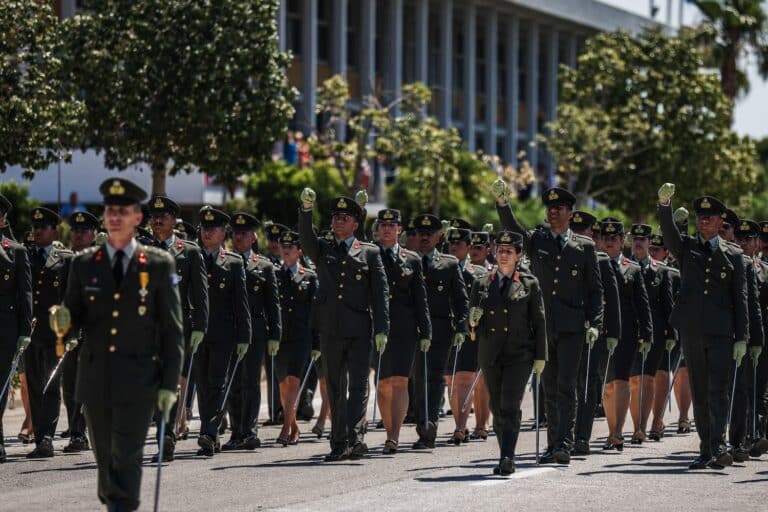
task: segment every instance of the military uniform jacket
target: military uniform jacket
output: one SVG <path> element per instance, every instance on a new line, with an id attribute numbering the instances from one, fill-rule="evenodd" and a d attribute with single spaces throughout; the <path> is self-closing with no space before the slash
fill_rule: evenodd
<path id="1" fill-rule="evenodd" d="M 22 245 L 0 235 L 0 327 L 0 349 L 14 350 L 18 336 L 29 336 L 33 314 L 31 269 L 26 248 Z M 47 321 L 47 313 L 43 320 Z"/>
<path id="2" fill-rule="evenodd" d="M 624 342 L 628 341 L 641 342 L 653 342 L 653 325 L 651 308 L 641 267 L 635 262 L 621 255 L 621 260 L 618 270 L 614 267 L 618 283 L 620 299 L 622 324 L 622 335 L 620 339 Z"/>
<path id="3" fill-rule="evenodd" d="M 420 258 L 416 253 L 400 247 L 398 253 L 394 255 L 394 261 L 388 260 L 385 254 L 385 249 L 380 247 L 389 288 L 389 309 L 391 318 L 396 319 L 390 326 L 390 337 L 421 339 L 431 339 L 432 335 L 430 318 L 423 272 Z"/>
<path id="4" fill-rule="evenodd" d="M 674 305 L 673 300 L 672 285 L 667 266 L 655 260 L 651 259 L 649 265 L 641 270 L 644 280 L 646 290 L 651 308 L 653 328 L 653 335 L 654 342 L 663 343 L 667 339 L 675 339 L 674 330 L 669 323 L 669 319 Z"/>
<path id="5" fill-rule="evenodd" d="M 748 327 L 749 323 L 746 278 L 741 250 L 720 239 L 719 247 L 709 255 L 698 239 L 679 232 L 673 220 L 671 204 L 664 206 L 658 205 L 658 213 L 662 234 L 666 245 L 678 261 L 681 275 L 681 287 L 679 297 L 676 301 L 670 321 L 674 328 L 692 335 L 701 335 L 746 341 L 748 337 Z"/>
<path id="6" fill-rule="evenodd" d="M 186 332 L 197 331 L 206 332 L 208 327 L 209 309 L 209 302 L 206 271 L 200 247 L 196 243 L 176 238 L 168 249 L 175 262 L 185 328 Z"/>
<path id="7" fill-rule="evenodd" d="M 749 346 L 762 346 L 764 342 L 764 332 L 757 277 L 757 269 L 752 258 L 743 253 L 743 259 L 745 267 L 745 276 L 747 284 L 749 322 Z"/>
<path id="8" fill-rule="evenodd" d="M 246 287 L 250 312 L 252 337 L 254 341 L 264 342 L 268 339 L 280 340 L 282 333 L 281 315 L 277 281 L 273 264 L 266 258 L 253 251 L 245 264 Z"/>
<path id="9" fill-rule="evenodd" d="M 427 294 L 430 314 L 433 319 L 451 319 L 452 329 L 458 332 L 466 333 L 466 322 L 468 318 L 468 292 L 459 263 L 458 259 L 451 255 L 445 254 L 435 250 L 432 257 L 429 261 L 428 268 L 424 269 L 425 277 L 425 283 Z"/>
<path id="10" fill-rule="evenodd" d="M 299 264 L 297 271 L 293 275 L 289 269 L 281 268 L 277 270 L 277 284 L 279 291 L 280 312 L 282 316 L 282 338 L 276 338 L 285 343 L 299 342 L 313 344 L 313 339 L 311 322 L 312 314 L 312 304 L 318 289 L 318 278 L 315 272 Z"/>
<path id="11" fill-rule="evenodd" d="M 548 325 L 550 334 L 580 333 L 585 331 L 586 327 L 594 327 L 602 331 L 603 317 L 603 293 L 601 279 L 594 242 L 589 238 L 571 233 L 561 252 L 557 242 L 548 231 L 542 230 L 526 231 L 516 219 L 509 204 L 502 206 L 497 205 L 497 211 L 503 227 L 523 235 L 525 249 L 531 261 L 531 271 L 538 278 L 544 297 L 545 306 L 549 320 Z"/>
<path id="12" fill-rule="evenodd" d="M 205 342 L 224 345 L 247 344 L 251 343 L 251 322 L 243 261 L 240 255 L 221 248 L 211 268 L 207 269 L 208 283 L 208 292 L 210 304 L 210 313 Z"/>
<path id="13" fill-rule="evenodd" d="M 490 273 L 475 280 L 471 289 L 470 306 L 483 308 L 484 312 L 476 329 L 479 341 L 478 352 L 478 361 L 481 367 L 493 366 L 501 354 L 513 354 L 540 360 L 547 360 L 547 334 L 543 296 L 537 278 L 532 274 L 521 271 L 515 272 L 502 297 L 499 281 L 495 267 Z"/>
<path id="14" fill-rule="evenodd" d="M 87 341 L 80 350 L 76 386 L 76 400 L 89 405 L 110 406 L 154 400 L 158 387 L 169 390 L 176 390 L 180 374 L 183 355 L 183 336 L 182 313 L 173 259 L 164 251 L 138 244 L 119 287 L 115 284 L 110 260 L 106 249 L 102 246 L 90 248 L 77 254 L 72 261 L 64 302 L 70 310 L 72 319 L 70 334 L 82 332 Z"/>
<path id="15" fill-rule="evenodd" d="M 603 252 L 597 252 L 598 261 L 603 291 L 603 309 L 604 313 L 603 330 L 601 334 L 606 338 L 612 338 L 619 339 L 621 335 L 621 313 L 618 283 L 617 278 L 611 265 L 609 256 Z"/>
<path id="16" fill-rule="evenodd" d="M 755 258 L 752 264 L 754 265 L 758 302 L 760 306 L 763 332 L 763 343 L 765 343 L 765 336 L 768 331 L 768 263 L 759 258 Z"/>
<path id="17" fill-rule="evenodd" d="M 52 246 L 44 265 L 40 266 L 34 257 L 31 258 L 31 264 L 33 291 L 33 317 L 47 323 L 50 307 L 61 303 L 64 296 L 73 251 L 67 249 L 63 249 Z M 55 346 L 56 338 L 52 329 L 43 327 L 36 329 L 32 337 L 32 343 L 51 347 Z"/>
<path id="18" fill-rule="evenodd" d="M 321 308 L 316 317 L 318 331 L 328 336 L 348 338 L 370 338 L 372 327 L 375 334 L 389 334 L 389 289 L 378 247 L 355 239 L 346 254 L 339 253 L 334 243 L 317 237 L 312 228 L 312 211 L 300 208 L 299 217 L 299 231 L 301 247 L 316 265 L 319 283 L 313 307 Z"/>

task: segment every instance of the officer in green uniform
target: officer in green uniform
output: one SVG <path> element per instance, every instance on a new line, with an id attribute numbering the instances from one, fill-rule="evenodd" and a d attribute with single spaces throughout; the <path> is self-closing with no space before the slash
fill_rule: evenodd
<path id="1" fill-rule="evenodd" d="M 470 250 L 469 248 L 470 262 L 474 265 L 480 266 L 488 270 L 492 269 L 493 265 L 489 259 L 491 255 L 490 246 L 490 234 L 485 231 L 473 231 L 470 235 Z"/>
<path id="2" fill-rule="evenodd" d="M 690 469 L 702 469 L 708 466 L 722 468 L 732 464 L 732 455 L 726 450 L 725 435 L 729 402 L 729 390 L 734 364 L 739 365 L 746 353 L 749 321 L 746 280 L 741 250 L 734 248 L 719 238 L 718 232 L 723 220 L 720 215 L 726 210 L 722 202 L 711 196 L 704 196 L 693 201 L 697 217 L 696 225 L 698 234 L 694 237 L 681 234 L 674 222 L 670 200 L 674 192 L 674 184 L 664 184 L 659 190 L 659 202 L 658 213 L 663 237 L 667 246 L 680 263 L 682 282 L 680 295 L 672 314 L 671 323 L 679 331 L 683 350 L 685 354 L 693 395 L 694 415 L 700 441 L 700 455 L 689 465 Z"/>
<path id="3" fill-rule="evenodd" d="M 226 384 L 232 377 L 233 367 L 242 361 L 249 349 L 251 342 L 251 321 L 246 288 L 246 279 L 242 257 L 236 253 L 224 249 L 223 244 L 226 238 L 230 216 L 206 204 L 199 212 L 204 263 L 206 268 L 209 299 L 209 312 L 208 329 L 200 346 L 192 345 L 191 350 L 196 353 L 193 366 L 198 393 L 198 401 L 201 423 L 198 455 L 212 457 L 219 448 L 218 435 L 220 423 L 226 406 L 223 402 Z"/>
<path id="4" fill-rule="evenodd" d="M 54 456 L 52 441 L 58 420 L 61 404 L 61 371 L 57 375 L 44 394 L 44 388 L 58 362 L 55 334 L 49 329 L 36 329 L 32 336 L 32 343 L 24 353 L 26 371 L 29 388 L 30 406 L 36 446 L 34 450 L 27 454 L 27 458 L 40 458 Z M 33 295 L 33 317 L 46 319 L 50 306 L 61 303 L 66 285 L 72 251 L 57 247 L 53 243 L 57 236 L 57 228 L 61 218 L 54 212 L 46 208 L 39 207 L 32 211 L 32 224 L 37 248 L 30 255 L 32 273 Z M 72 350 L 77 345 L 77 341 L 67 344 L 67 349 Z"/>
<path id="5" fill-rule="evenodd" d="M 16 351 L 24 351 L 30 343 L 30 333 L 33 314 L 31 272 L 27 249 L 23 245 L 0 234 L 0 326 L 0 379 L 4 379 L 0 385 L 8 378 Z M 2 425 L 8 394 L 8 390 L 0 398 L 0 463 L 5 462 L 6 458 Z M 7 216 L 12 208 L 11 202 L 0 193 L 0 229 L 7 227 Z"/>
<path id="6" fill-rule="evenodd" d="M 571 453 L 575 455 L 590 455 L 590 442 L 597 405 L 601 402 L 602 385 L 608 353 L 608 346 L 616 346 L 621 332 L 621 310 L 619 304 L 619 291 L 617 277 L 611 265 L 609 256 L 604 252 L 598 250 L 597 255 L 603 292 L 604 321 L 600 336 L 596 343 L 583 345 L 577 384 L 577 409 L 575 429 L 575 442 Z M 600 225 L 592 214 L 578 210 L 573 212 L 570 222 L 570 228 L 574 233 L 591 238 L 597 246 L 600 232 Z M 588 359 L 590 368 L 586 368 Z"/>
<path id="7" fill-rule="evenodd" d="M 232 425 L 232 435 L 230 441 L 222 446 L 222 450 L 244 449 L 253 450 L 262 444 L 257 435 L 259 410 L 261 405 L 261 370 L 265 353 L 276 352 L 281 338 L 281 324 L 278 291 L 274 266 L 268 259 L 254 252 L 252 248 L 257 242 L 255 231 L 260 222 L 253 216 L 244 212 L 238 212 L 232 216 L 233 248 L 241 257 L 245 268 L 246 284 L 251 320 L 251 347 L 237 370 L 229 397 L 229 412 Z"/>
<path id="8" fill-rule="evenodd" d="M 75 400 L 77 368 L 77 363 L 84 339 L 78 336 L 78 344 L 65 359 L 62 364 L 62 391 L 68 419 L 68 432 L 70 439 L 68 445 L 64 448 L 63 452 L 77 452 L 89 449 L 89 445 L 85 433 L 85 418 L 82 412 L 82 404 Z M 69 219 L 71 243 L 71 250 L 75 253 L 85 250 L 93 246 L 99 221 L 95 216 L 88 212 L 74 212 Z"/>
<path id="9" fill-rule="evenodd" d="M 181 209 L 176 202 L 166 196 L 153 196 L 147 204 L 153 238 L 145 242 L 169 253 L 174 260 L 178 282 L 178 289 L 182 306 L 185 346 L 185 356 L 180 383 L 180 389 L 184 390 L 192 353 L 191 346 L 198 346 L 204 337 L 208 322 L 208 294 L 205 268 L 200 247 L 194 242 L 181 239 L 174 232 Z M 173 461 L 175 450 L 177 415 L 186 413 L 185 409 L 186 397 L 180 397 L 172 409 L 165 433 L 163 461 Z M 158 410 L 155 417 L 156 423 L 162 419 Z M 181 422 L 186 426 L 186 421 Z"/>
<path id="10" fill-rule="evenodd" d="M 497 234 L 497 265 L 490 273 L 476 279 L 471 289 L 469 323 L 472 334 L 478 334 L 478 358 L 488 386 L 494 427 L 500 449 L 499 465 L 494 470 L 494 474 L 506 476 L 515 471 L 514 461 L 516 444 L 519 436 L 522 412 L 520 407 L 531 370 L 539 374 L 544 370 L 547 354 L 546 324 L 542 293 L 537 280 L 532 274 L 519 270 L 518 263 L 523 247 L 523 235 L 509 231 L 503 231 Z"/>
<path id="11" fill-rule="evenodd" d="M 453 256 L 441 253 L 437 249 L 441 236 L 441 221 L 431 213 L 415 216 L 414 223 L 419 241 L 419 254 L 424 274 L 432 328 L 432 341 L 430 347 L 421 347 L 422 354 L 416 357 L 414 364 L 414 393 L 416 400 L 416 428 L 419 438 L 413 446 L 414 449 L 434 448 L 437 431 L 438 414 L 441 400 L 445 373 L 452 347 L 459 351 L 466 338 L 466 322 L 468 311 L 468 294 L 458 259 Z M 424 375 L 424 357 L 427 361 L 427 376 Z M 427 405 L 424 394 L 425 384 L 428 390 Z"/>
<path id="12" fill-rule="evenodd" d="M 283 410 L 279 398 L 279 385 L 276 373 L 271 369 L 272 359 L 266 352 L 265 346 L 264 361 L 264 367 L 267 378 L 268 410 L 270 416 L 268 420 L 264 422 L 265 426 L 281 425 L 283 422 Z M 289 231 L 288 227 L 279 223 L 267 223 L 265 228 L 267 239 L 267 252 L 266 256 L 276 269 L 282 267 L 282 255 L 280 243 L 280 237 L 284 232 Z M 273 395 L 275 398 L 276 404 L 271 403 Z M 275 379 L 273 382 L 271 376 L 275 374 Z M 271 417 L 273 411 L 275 418 Z"/>
<path id="13" fill-rule="evenodd" d="M 573 233 L 569 226 L 575 198 L 570 192 L 560 188 L 552 188 L 544 192 L 542 200 L 547 210 L 547 220 L 551 229 L 527 231 L 516 219 L 508 202 L 506 184 L 503 180 L 496 180 L 492 186 L 492 192 L 498 202 L 496 207 L 502 226 L 506 229 L 523 235 L 527 254 L 531 262 L 531 271 L 539 280 L 543 292 L 548 321 L 547 334 L 549 361 L 542 378 L 548 427 L 548 448 L 539 462 L 568 464 L 573 443 L 573 422 L 576 412 L 576 393 L 578 372 L 584 343 L 591 344 L 597 340 L 603 323 L 603 291 L 595 247 L 591 239 Z"/>
<path id="14" fill-rule="evenodd" d="M 331 461 L 362 457 L 369 450 L 363 440 L 363 429 L 368 397 L 368 380 L 371 351 L 371 336 L 374 335 L 377 352 L 384 352 L 389 330 L 388 283 L 378 247 L 358 240 L 354 234 L 363 220 L 361 207 L 352 198 L 338 197 L 331 201 L 332 228 L 335 241 L 329 242 L 316 236 L 312 223 L 312 213 L 316 196 L 312 189 L 306 188 L 301 195 L 302 206 L 299 213 L 299 236 L 302 249 L 316 264 L 319 284 L 315 302 L 323 312 L 315 318 L 319 321 L 320 345 L 333 418 L 331 440 L 332 450 L 324 460 Z"/>
<path id="15" fill-rule="evenodd" d="M 133 232 L 142 219 L 140 203 L 146 196 L 145 192 L 128 180 L 117 178 L 103 182 L 99 189 L 104 197 L 107 241 L 103 246 L 93 247 L 77 254 L 72 262 L 63 306 L 51 315 L 51 323 L 68 330 L 68 337 L 73 340 L 81 330 L 85 340 L 79 358 L 76 399 L 82 403 L 98 469 L 98 496 L 110 511 L 136 510 L 139 506 L 143 446 L 155 406 L 168 415 L 175 400 L 183 356 L 183 335 L 182 314 L 173 259 L 165 252 L 136 243 Z"/>

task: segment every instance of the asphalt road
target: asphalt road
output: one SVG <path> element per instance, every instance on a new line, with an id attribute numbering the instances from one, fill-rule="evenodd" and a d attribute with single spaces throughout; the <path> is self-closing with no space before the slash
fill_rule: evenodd
<path id="1" fill-rule="evenodd" d="M 491 475 L 497 460 L 497 444 L 494 437 L 456 447 L 445 443 L 453 428 L 453 419 L 448 417 L 441 421 L 438 447 L 431 451 L 410 451 L 410 444 L 417 439 L 413 426 L 406 426 L 401 437 L 401 451 L 393 457 L 380 454 L 385 437 L 383 430 L 369 433 L 366 439 L 372 453 L 362 460 L 328 464 L 321 461 L 329 449 L 328 440 L 318 440 L 310 433 L 311 423 L 300 423 L 303 433 L 300 445 L 283 448 L 273 443 L 279 432 L 278 426 L 260 429 L 263 446 L 254 452 L 225 452 L 207 460 L 196 457 L 196 436 L 177 444 L 177 460 L 163 467 L 161 509 L 171 511 L 249 511 L 269 509 L 304 510 L 518 510 L 535 511 L 607 510 L 611 511 L 684 510 L 768 510 L 768 455 L 721 470 L 687 471 L 688 462 L 697 454 L 697 434 L 677 436 L 675 423 L 669 425 L 663 441 L 634 447 L 627 442 L 624 452 L 602 452 L 599 447 L 606 434 L 605 420 L 597 419 L 591 456 L 574 458 L 569 466 L 536 466 L 534 454 L 535 436 L 527 419 L 518 447 L 517 471 L 510 479 Z M 28 460 L 23 457 L 32 448 L 10 438 L 6 441 L 10 461 L 0 467 L 0 511 L 84 511 L 101 509 L 96 494 L 96 472 L 92 453 L 62 454 L 67 440 L 55 439 L 56 457 L 45 460 Z M 151 510 L 156 468 L 147 461 L 156 450 L 152 440 L 147 444 L 142 491 L 142 510 Z M 4 423 L 6 438 L 18 432 L 22 412 L 17 409 L 6 412 Z M 524 403 L 523 419 L 532 417 L 530 394 Z M 678 418 L 675 410 L 669 418 Z"/>

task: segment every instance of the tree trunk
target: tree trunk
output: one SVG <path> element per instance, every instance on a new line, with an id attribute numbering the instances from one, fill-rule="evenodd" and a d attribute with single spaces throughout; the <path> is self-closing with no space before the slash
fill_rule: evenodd
<path id="1" fill-rule="evenodd" d="M 152 195 L 166 195 L 166 179 L 167 173 L 165 161 L 157 160 L 151 164 L 152 176 Z"/>

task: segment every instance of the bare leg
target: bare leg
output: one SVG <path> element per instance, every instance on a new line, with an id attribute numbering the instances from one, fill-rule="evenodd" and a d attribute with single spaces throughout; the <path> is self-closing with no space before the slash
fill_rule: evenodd
<path id="1" fill-rule="evenodd" d="M 687 368 L 683 367 L 678 370 L 678 376 L 675 381 L 674 389 L 675 395 L 679 410 L 679 422 L 684 421 L 689 422 L 689 411 L 692 401 L 690 385 Z"/>
<path id="2" fill-rule="evenodd" d="M 325 427 L 326 420 L 330 418 L 330 403 L 327 390 L 325 378 L 318 378 L 322 401 L 320 410 L 313 430 L 323 430 Z"/>
<path id="3" fill-rule="evenodd" d="M 603 405 L 608 427 L 609 436 L 615 435 L 617 430 L 616 409 L 616 397 L 614 381 L 612 381 L 605 384 L 605 393 L 603 399 Z"/>
<path id="4" fill-rule="evenodd" d="M 457 435 L 462 440 L 466 429 L 467 422 L 470 412 L 470 406 L 463 413 L 461 410 L 475 376 L 475 372 L 457 372 L 453 380 L 454 392 L 450 401 L 455 423 L 455 431 L 462 433 Z M 451 376 L 445 376 L 450 387 Z"/>
<path id="5" fill-rule="evenodd" d="M 656 372 L 654 380 L 654 391 L 653 414 L 652 430 L 659 431 L 663 431 L 664 427 L 664 423 L 663 418 L 665 413 L 664 408 L 669 385 L 669 372 L 660 370 Z"/>
<path id="6" fill-rule="evenodd" d="M 474 393 L 474 404 L 476 429 L 482 429 L 487 431 L 490 423 L 490 395 L 485 380 L 485 376 L 481 375 L 476 386 Z"/>
<path id="7" fill-rule="evenodd" d="M 20 433 L 29 435 L 30 440 L 34 438 L 29 391 L 26 373 L 19 373 L 22 403 L 25 413 L 25 418 L 22 424 L 21 432 Z"/>
<path id="8" fill-rule="evenodd" d="M 634 428 L 632 432 L 637 432 L 640 430 L 639 417 L 640 406 L 639 408 L 640 380 L 641 376 L 631 376 L 629 381 L 630 399 L 630 412 Z"/>
<path id="9" fill-rule="evenodd" d="M 623 435 L 623 430 L 630 402 L 630 390 L 628 382 L 624 380 L 614 380 L 615 392 L 615 417 L 616 419 L 615 434 L 620 437 Z"/>
<path id="10" fill-rule="evenodd" d="M 390 400 L 388 406 L 388 414 L 390 418 L 391 424 L 388 424 L 386 418 L 384 421 L 387 432 L 387 439 L 397 442 L 399 442 L 399 434 L 409 405 L 408 388 L 408 377 L 391 377 L 385 380 L 389 381 L 390 389 Z M 382 402 L 382 416 L 384 416 L 385 405 Z"/>
<path id="11" fill-rule="evenodd" d="M 279 383 L 280 395 L 284 417 L 284 423 L 279 437 L 288 438 L 291 440 L 298 439 L 298 427 L 296 423 L 296 411 L 294 408 L 294 404 L 297 397 L 300 385 L 300 379 L 294 376 L 287 376 Z"/>
<path id="12" fill-rule="evenodd" d="M 387 435 L 387 439 L 392 439 L 393 413 L 392 407 L 393 397 L 393 386 L 392 381 L 397 377 L 389 377 L 379 381 L 378 389 L 376 395 L 382 419 Z"/>

